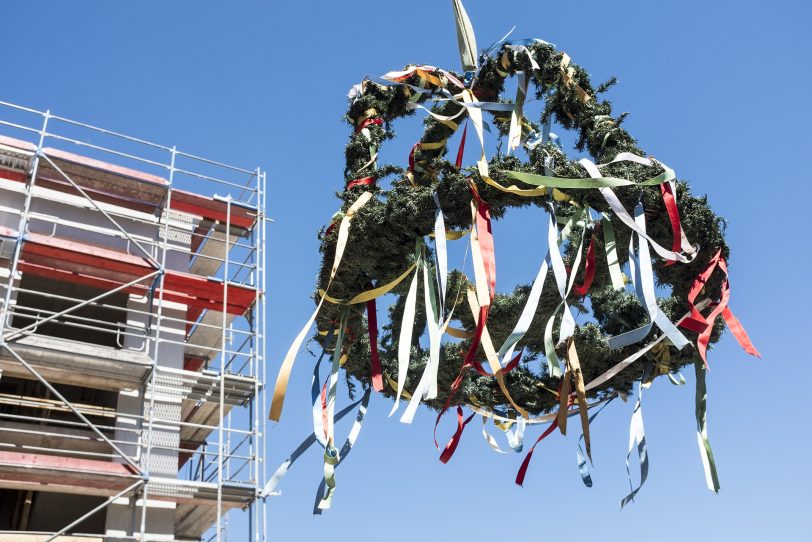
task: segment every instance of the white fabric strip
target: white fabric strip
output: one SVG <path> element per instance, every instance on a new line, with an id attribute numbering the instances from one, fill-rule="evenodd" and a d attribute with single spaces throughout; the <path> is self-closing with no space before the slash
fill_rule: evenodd
<path id="1" fill-rule="evenodd" d="M 633 233 L 630 239 L 629 253 L 630 257 L 630 267 L 633 285 L 640 300 L 644 305 L 649 315 L 650 323 L 639 328 L 608 339 L 610 348 L 614 349 L 640 342 L 648 335 L 655 323 L 678 349 L 685 347 L 689 342 L 685 337 L 658 307 L 655 292 L 653 270 L 651 264 L 651 258 L 648 248 L 648 242 L 641 236 L 637 234 L 639 256 L 635 257 L 633 248 L 635 235 Z M 646 232 L 645 216 L 643 206 L 638 204 L 635 209 L 635 222 L 642 231 Z"/>
<path id="2" fill-rule="evenodd" d="M 446 287 L 448 270 L 446 238 L 446 231 L 444 221 L 444 217 L 438 195 L 436 192 L 432 195 L 435 203 L 435 226 L 434 224 L 435 238 L 436 268 L 437 280 L 439 288 L 439 316 L 438 320 L 442 319 L 445 312 L 445 307 Z"/>
<path id="3" fill-rule="evenodd" d="M 397 390 L 395 402 L 389 414 L 390 417 L 398 410 L 401 396 L 403 391 L 408 370 L 411 351 L 411 342 L 415 317 L 417 286 L 417 279 L 422 263 L 418 261 L 408 292 L 404 308 L 398 344 L 398 373 Z"/>
<path id="4" fill-rule="evenodd" d="M 689 258 L 682 254 L 676 253 L 661 246 L 648 236 L 645 232 L 641 230 L 626 210 L 611 188 L 605 187 L 599 189 L 605 199 L 616 216 L 630 228 L 636 232 L 649 242 L 654 250 L 663 258 L 670 261 L 675 260 L 685 263 L 690 262 L 692 258 Z M 594 163 L 587 159 L 582 159 L 578 161 L 587 171 L 590 176 L 594 178 L 598 178 L 602 176 L 598 168 Z"/>

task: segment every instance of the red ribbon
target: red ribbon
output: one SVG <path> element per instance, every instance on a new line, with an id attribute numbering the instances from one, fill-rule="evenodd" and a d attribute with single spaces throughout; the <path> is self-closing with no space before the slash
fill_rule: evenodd
<path id="1" fill-rule="evenodd" d="M 329 376 L 323 386 L 321 394 L 322 416 L 323 430 L 325 438 L 329 437 L 328 436 L 328 421 L 327 402 L 326 395 L 327 389 L 327 385 L 329 381 Z"/>
<path id="2" fill-rule="evenodd" d="M 372 124 L 377 125 L 383 125 L 383 119 L 379 118 L 369 118 L 365 119 L 362 123 L 355 127 L 355 132 L 357 133 L 361 131 L 366 127 Z"/>
<path id="3" fill-rule="evenodd" d="M 673 238 L 671 251 L 677 253 L 681 251 L 681 231 L 682 231 L 679 211 L 676 203 L 676 199 L 670 183 L 660 183 L 660 188 L 663 199 L 671 225 L 673 233 Z M 664 263 L 665 267 L 675 264 L 677 260 L 671 260 Z"/>
<path id="4" fill-rule="evenodd" d="M 466 122 L 456 157 L 455 166 L 457 170 L 461 169 L 462 164 L 463 160 L 465 146 L 467 135 L 467 122 Z"/>
<path id="5" fill-rule="evenodd" d="M 536 446 L 542 440 L 552 433 L 558 427 L 558 417 L 556 416 L 551 424 L 538 438 L 526 456 L 516 475 L 515 484 L 522 486 L 523 484 L 528 467 Z"/>
<path id="6" fill-rule="evenodd" d="M 370 363 L 373 389 L 379 392 L 383 391 L 382 369 L 379 357 L 377 341 L 377 317 L 376 302 L 374 298 L 367 302 L 367 316 L 370 347 L 371 352 Z"/>
<path id="7" fill-rule="evenodd" d="M 376 181 L 376 177 L 372 176 L 368 176 L 370 177 L 358 178 L 353 180 L 348 183 L 345 189 L 346 191 L 354 187 L 359 186 L 363 186 L 374 185 Z"/>
<path id="8" fill-rule="evenodd" d="M 582 296 L 586 295 L 590 288 L 594 277 L 596 264 L 595 247 L 594 249 L 595 241 L 595 232 L 593 232 L 587 252 L 583 283 L 580 285 L 574 285 L 573 290 L 577 295 Z"/>
<path id="9" fill-rule="evenodd" d="M 493 240 L 491 219 L 489 211 L 489 205 L 479 196 L 478 191 L 472 183 L 471 190 L 477 205 L 476 228 L 481 252 L 488 281 L 490 297 L 491 301 L 493 301 L 495 293 L 496 269 L 494 240 Z"/>
<path id="10" fill-rule="evenodd" d="M 409 169 L 410 173 L 414 173 L 415 160 L 414 156 L 416 151 L 420 144 L 420 142 L 416 142 L 418 143 L 415 143 L 410 151 L 408 159 Z"/>
<path id="11" fill-rule="evenodd" d="M 523 353 L 523 349 L 506 365 L 502 371 L 502 374 L 506 374 L 513 370 L 513 369 L 517 367 Z M 495 375 L 485 371 L 481 362 L 477 360 L 473 362 L 473 367 L 476 372 L 483 376 L 489 377 L 493 377 Z"/>
<path id="12" fill-rule="evenodd" d="M 480 248 L 482 253 L 489 285 L 491 301 L 493 300 L 495 289 L 495 281 L 496 275 L 494 253 L 494 246 L 488 205 L 480 197 L 475 186 L 471 183 L 471 190 L 477 204 L 477 215 L 476 219 Z M 481 307 L 476 329 L 469 348 L 457 377 L 452 384 L 450 391 L 443 409 L 439 412 L 435 423 L 434 434 L 435 446 L 439 449 L 437 441 L 437 428 L 442 417 L 449 408 L 452 401 L 462 383 L 467 369 L 474 367 L 476 362 L 475 357 L 480 344 L 481 336 L 489 314 L 490 305 Z M 453 450 L 449 453 L 453 454 Z"/>
<path id="13" fill-rule="evenodd" d="M 689 317 L 684 319 L 679 325 L 699 334 L 697 341 L 697 348 L 703 361 L 708 368 L 706 353 L 716 318 L 721 315 L 741 347 L 749 354 L 761 358 L 760 354 L 754 346 L 740 322 L 736 318 L 728 306 L 730 296 L 729 277 L 725 259 L 721 255 L 721 249 L 719 249 L 702 272 L 697 276 L 692 285 L 687 298 L 691 313 Z M 717 267 L 726 275 L 722 285 L 721 296 L 720 300 L 714 307 L 707 317 L 703 316 L 695 306 L 694 302 L 712 274 Z"/>
<path id="14" fill-rule="evenodd" d="M 435 445 L 439 450 L 439 445 L 437 442 L 437 431 L 441 418 L 450 407 L 452 401 L 460 387 L 465 376 L 466 370 L 473 366 L 476 355 L 487 318 L 490 306 L 481 306 L 477 326 L 469 348 L 456 379 L 452 382 L 447 399 L 442 409 L 438 414 L 435 424 L 434 433 L 434 439 Z"/>
<path id="15" fill-rule="evenodd" d="M 440 456 L 440 461 L 445 464 L 449 461 L 455 452 L 460 440 L 465 427 L 474 417 L 474 413 L 468 416 L 468 418 L 463 421 L 463 411 L 461 407 L 457 405 L 458 428 L 447 444 Z"/>

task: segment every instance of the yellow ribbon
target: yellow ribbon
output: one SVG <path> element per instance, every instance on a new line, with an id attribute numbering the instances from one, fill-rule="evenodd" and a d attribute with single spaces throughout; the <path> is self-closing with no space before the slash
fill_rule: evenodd
<path id="1" fill-rule="evenodd" d="M 327 301 L 334 304 L 345 305 L 350 305 L 364 303 L 386 294 L 406 278 L 416 266 L 416 263 L 410 266 L 406 271 L 392 281 L 384 285 L 368 290 L 362 292 L 349 299 L 350 300 L 334 298 L 328 295 L 325 290 L 320 289 L 319 294 Z"/>
<path id="2" fill-rule="evenodd" d="M 461 339 L 471 339 L 475 334 L 466 330 L 452 327 L 447 327 L 446 332 L 453 337 Z"/>
<path id="3" fill-rule="evenodd" d="M 490 177 L 484 143 L 482 111 L 480 108 L 466 105 L 475 103 L 476 99 L 470 90 L 464 89 L 461 95 L 463 102 L 465 103 L 469 113 L 469 117 L 474 124 L 481 146 L 481 154 L 480 158 L 477 162 L 477 166 L 480 176 L 485 183 L 501 191 L 524 197 L 532 197 L 546 195 L 549 191 L 547 187 L 539 187 L 531 189 L 521 189 L 514 185 L 507 187 L 503 186 L 495 181 Z M 552 190 L 554 199 L 563 202 L 572 200 L 569 196 L 557 189 Z"/>
<path id="4" fill-rule="evenodd" d="M 419 146 L 421 150 L 434 150 L 439 149 L 444 147 L 447 141 L 447 137 L 437 142 L 429 142 L 425 143 L 421 142 Z"/>
<path id="5" fill-rule="evenodd" d="M 290 347 L 283 361 L 275 384 L 271 408 L 269 415 L 270 420 L 279 421 L 283 407 L 291 371 L 298 352 L 308 331 L 313 324 L 325 300 L 325 296 L 322 296 L 315 310 Z M 371 192 L 363 192 L 347 211 L 340 224 L 334 259 L 327 285 L 325 290 L 329 290 L 344 253 L 349 236 L 349 229 L 351 220 L 361 207 L 365 205 L 372 197 Z"/>
<path id="6" fill-rule="evenodd" d="M 458 240 L 472 232 L 470 228 L 466 230 L 446 230 L 446 240 Z M 428 235 L 433 238 L 436 235 L 432 232 Z"/>

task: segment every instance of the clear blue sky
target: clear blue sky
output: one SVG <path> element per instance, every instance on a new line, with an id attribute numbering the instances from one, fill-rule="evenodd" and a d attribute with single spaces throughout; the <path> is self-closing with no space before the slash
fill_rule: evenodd
<path id="1" fill-rule="evenodd" d="M 442 466 L 431 440 L 433 415 L 422 409 L 412 427 L 387 418 L 389 402 L 374 399 L 356 450 L 337 472 L 339 485 L 333 509 L 319 519 L 311 517 L 312 497 L 321 476 L 321 460 L 315 449 L 291 471 L 270 506 L 272 540 L 468 540 L 556 538 L 618 540 L 643 536 L 659 540 L 809 540 L 804 501 L 809 497 L 808 449 L 812 441 L 806 398 L 812 377 L 807 352 L 810 298 L 806 268 L 810 262 L 806 203 L 811 199 L 808 165 L 812 135 L 809 99 L 810 9 L 806 1 L 565 2 L 468 0 L 466 4 L 482 48 L 516 25 L 515 37 L 540 37 L 557 45 L 601 81 L 614 74 L 621 82 L 610 93 L 617 111 L 631 111 L 627 125 L 646 151 L 670 165 L 700 193 L 708 193 L 714 210 L 728 219 L 734 309 L 765 358 L 749 359 L 728 334 L 710 354 L 709 427 L 723 489 L 717 496 L 706 490 L 694 433 L 693 375 L 687 370 L 688 385 L 679 389 L 657 381 L 643 405 L 652 472 L 636 503 L 621 511 L 618 502 L 628 489 L 624 462 L 632 404 L 614 403 L 593 425 L 594 488 L 582 486 L 575 463 L 575 436 L 550 438 L 537 450 L 523 489 L 512 484 L 521 455 L 498 456 L 489 450 L 473 422 L 452 462 Z M 319 260 L 316 233 L 337 208 L 332 192 L 342 187 L 343 150 L 349 131 L 341 121 L 347 89 L 363 77 L 416 62 L 459 67 L 450 1 L 362 2 L 2 2 L 0 98 L 129 133 L 232 163 L 269 170 L 271 227 L 269 242 L 269 363 L 276 366 L 313 307 L 309 298 Z M 308 433 L 309 356 L 299 357 L 282 423 L 270 429 L 270 470 Z M 495 229 L 501 288 L 532 279 L 537 261 L 512 244 L 511 232 L 542 223 L 543 217 L 529 214 Z M 386 148 L 390 157 L 405 162 L 415 122 Z"/>

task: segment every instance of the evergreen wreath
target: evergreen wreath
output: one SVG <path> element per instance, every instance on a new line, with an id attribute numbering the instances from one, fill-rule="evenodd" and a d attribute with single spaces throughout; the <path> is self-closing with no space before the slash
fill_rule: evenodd
<path id="1" fill-rule="evenodd" d="M 454 452 L 465 425 L 462 405 L 500 424 L 515 452 L 522 451 L 523 422 L 510 434 L 511 421 L 552 422 L 536 443 L 558 428 L 565 433 L 568 416 L 579 412 L 587 457 L 590 453 L 588 408 L 630 393 L 635 380 L 641 385 L 631 424 L 640 457 L 641 483 L 621 503 L 629 502 L 644 483 L 647 463 L 640 405 L 642 388 L 661 374 L 680 384 L 680 368 L 693 363 L 697 375 L 696 414 L 701 452 L 710 489 L 719 487 L 705 424 L 705 350 L 719 340 L 726 323 L 747 353 L 760 356 L 729 307 L 725 222 L 669 168 L 646 154 L 622 125 L 627 114 L 614 115 L 610 101 L 598 99 L 617 81 L 613 78 L 595 88 L 586 71 L 542 40 L 500 41 L 476 58 L 474 34 L 460 1 L 453 0 L 464 74 L 415 64 L 354 86 L 345 118 L 353 129 L 347 146 L 341 209 L 320 233 L 322 260 L 315 295 L 317 309 L 288 352 L 276 383 L 270 419 L 279 420 L 290 371 L 297 352 L 314 319 L 318 327 L 314 340 L 333 355 L 333 369 L 319 396 L 319 362 L 315 367 L 313 384 L 314 435 L 324 448 L 324 477 L 316 510 L 329 508 L 335 486 L 334 469 L 353 447 L 372 389 L 389 397 L 411 399 L 401 421 L 410 421 L 420 401 L 442 414 L 457 405 L 458 429 L 439 458 L 445 463 Z M 550 246 L 534 284 L 516 286 L 510 294 L 497 292 L 492 226 L 511 208 L 538 207 L 549 213 L 549 228 L 529 233 Z M 409 168 L 377 163 L 380 146 L 394 137 L 394 121 L 427 110 L 422 137 L 409 153 Z M 343 365 L 351 397 L 357 381 L 366 389 L 353 431 L 340 451 L 335 447 L 333 423 L 338 367 Z M 445 241 L 469 235 L 474 280 L 460 270 L 447 271 Z M 593 159 L 570 160 L 549 129 L 553 123 L 578 134 L 576 148 Z M 475 167 L 461 167 L 468 126 L 474 128 L 482 153 Z M 395 295 L 379 342 L 375 299 L 387 292 Z M 524 99 L 531 90 L 545 106 L 537 123 L 524 116 Z M 501 138 L 494 157 L 486 159 L 483 130 L 493 125 Z M 465 124 L 455 162 L 447 161 L 448 141 Z M 508 77 L 519 80 L 514 101 L 503 96 Z M 579 445 L 579 466 L 584 483 L 592 485 Z M 280 467 L 268 488 L 276 486 L 296 454 Z M 535 445 L 526 456 L 515 481 L 521 484 Z M 590 316 L 577 325 L 569 307 Z M 512 150 L 526 149 L 528 160 L 522 162 Z M 655 285 L 669 294 L 655 299 Z M 441 342 L 445 333 L 462 340 Z M 490 126 L 483 121 L 482 112 L 490 113 Z M 650 248 L 660 257 L 653 266 Z M 391 176 L 388 189 L 378 184 Z"/>
<path id="2" fill-rule="evenodd" d="M 363 191 L 371 190 L 375 197 L 356 214 L 340 269 L 329 289 L 331 297 L 348 300 L 371 285 L 384 284 L 399 276 L 413 262 L 415 240 L 433 232 L 435 207 L 432 195 L 438 193 L 448 230 L 468 230 L 471 226 L 471 182 L 488 206 L 495 221 L 514 207 L 534 206 L 547 208 L 554 203 L 549 194 L 523 198 L 483 183 L 473 170 L 458 170 L 445 158 L 448 146 L 431 144 L 449 140 L 456 127 L 428 115 L 422 139 L 414 151 L 412 172 L 390 164 L 371 169 L 379 145 L 394 137 L 392 122 L 415 113 L 414 104 L 423 104 L 442 88 L 459 94 L 462 76 L 441 70 L 428 71 L 410 66 L 411 73 L 400 85 L 386 86 L 365 80 L 344 117 L 354 129 L 346 149 L 346 189 L 341 196 L 345 211 Z M 577 149 L 588 152 L 596 162 L 608 161 L 623 152 L 645 155 L 635 140 L 621 125 L 626 115 L 613 116 L 612 103 L 591 98 L 605 92 L 616 80 L 594 87 L 585 71 L 547 43 L 536 42 L 524 47 L 505 43 L 496 53 L 485 56 L 471 90 L 479 100 L 500 102 L 506 77 L 528 72 L 538 98 L 547 102 L 539 125 L 553 121 L 578 133 Z M 639 344 L 610 351 L 606 338 L 645 325 L 648 313 L 633 293 L 613 289 L 601 236 L 596 236 L 593 246 L 598 264 L 587 296 L 569 295 L 568 303 L 585 311 L 587 298 L 595 321 L 576 327 L 575 336 L 585 381 L 590 381 L 636 350 Z M 671 296 L 659 299 L 659 307 L 673 321 L 689 310 L 687 296 L 695 279 L 719 249 L 726 259 L 730 251 L 724 239 L 724 221 L 709 208 L 706 196 L 694 197 L 685 181 L 679 181 L 676 194 L 682 226 L 689 240 L 701 249 L 690 263 L 655 267 L 657 285 L 670 288 Z M 526 362 L 544 355 L 544 325 L 561 300 L 555 288 L 545 288 L 532 325 L 518 346 L 524 350 L 524 361 L 504 376 L 514 401 L 532 414 L 545 413 L 559 407 L 559 398 L 545 390 L 558 390 L 561 378 Z M 336 329 L 342 310 L 348 310 L 344 371 L 366 385 L 370 384 L 370 351 L 364 305 L 331 305 L 322 309 L 316 324 L 321 331 Z M 500 153 L 488 162 L 492 177 L 503 185 L 510 182 L 504 172 L 550 173 L 567 178 L 584 177 L 584 169 L 549 139 L 531 149 L 527 163 Z M 646 210 L 647 233 L 659 244 L 670 247 L 673 231 L 658 186 L 626 186 L 615 190 L 626 209 L 641 201 Z M 487 325 L 495 345 L 507 339 L 526 302 L 531 286 L 519 285 L 510 293 L 497 293 L 491 306 Z M 495 411 L 512 408 L 493 377 L 481 375 L 473 369 L 466 371 L 462 386 L 450 404 L 475 404 Z M 391 305 L 379 350 L 384 374 L 394 379 L 397 374 L 397 339 L 409 283 L 405 280 L 392 290 L 398 300 Z M 462 344 L 446 343 L 441 350 L 437 397 L 425 403 L 438 410 L 444 406 L 471 339 Z M 413 393 L 428 360 L 428 352 L 418 341 L 426 325 L 425 307 L 419 295 L 406 390 Z M 663 375 L 694 361 L 696 349 L 670 347 L 647 356 Z M 601 172 L 638 183 L 665 171 L 633 163 L 614 163 Z M 590 392 L 592 398 L 615 392 L 628 393 L 641 371 L 627 370 Z M 327 286 L 335 251 L 337 227 L 322 235 L 322 263 L 317 289 Z M 562 191 L 580 205 L 608 213 L 608 205 L 597 189 Z M 620 263 L 627 262 L 630 230 L 611 214 Z M 468 112 L 454 100 L 433 106 L 433 112 L 461 124 Z M 468 286 L 468 278 L 458 270 L 449 274 L 446 304 L 455 302 L 450 296 Z M 705 286 L 704 297 L 719 300 L 723 278 L 716 273 Z M 476 327 L 472 314 L 460 309 L 454 313 L 464 329 L 473 334 Z M 581 231 L 576 226 L 571 233 L 566 260 L 573 262 Z M 508 119 L 495 113 L 492 123 L 507 136 Z M 389 176 L 399 176 L 388 190 L 371 183 Z M 539 129 L 523 117 L 522 126 L 524 139 Z M 719 319 L 709 340 L 717 342 L 725 323 Z M 558 215 L 570 215 L 579 207 L 560 204 Z M 393 397 L 396 391 L 387 385 L 382 393 Z M 684 331 L 694 344 L 698 333 Z M 330 340 L 326 334 L 317 336 L 323 344 Z M 555 282 L 551 268 L 546 284 Z M 647 341 L 659 334 L 654 327 Z M 576 282 L 583 283 L 583 269 Z"/>

